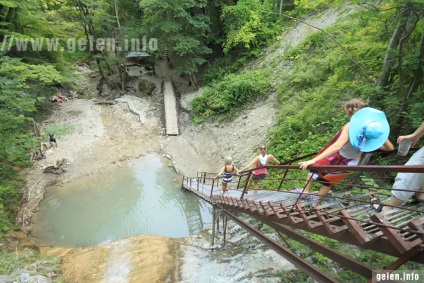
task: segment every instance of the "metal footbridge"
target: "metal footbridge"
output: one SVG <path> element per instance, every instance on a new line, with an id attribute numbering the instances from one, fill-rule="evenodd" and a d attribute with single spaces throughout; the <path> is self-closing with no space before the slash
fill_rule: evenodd
<path id="1" fill-rule="evenodd" d="M 369 283 L 373 280 L 373 268 L 321 244 L 306 236 L 301 230 L 330 238 L 335 240 L 396 257 L 390 266 L 384 268 L 389 272 L 395 270 L 408 261 L 424 264 L 424 203 L 411 202 L 399 207 L 393 207 L 377 214 L 370 199 L 379 198 L 383 204 L 390 195 L 390 187 L 397 172 L 424 173 L 424 166 L 378 166 L 374 165 L 354 166 L 312 166 L 308 168 L 313 171 L 328 170 L 344 170 L 353 172 L 349 178 L 332 187 L 332 192 L 318 201 L 310 201 L 311 194 L 302 195 L 294 190 L 299 184 L 303 187 L 308 180 L 305 179 L 306 172 L 291 163 L 287 165 L 266 166 L 269 173 L 265 181 L 259 184 L 263 187 L 256 192 L 252 190 L 246 194 L 242 193 L 253 169 L 242 176 L 234 176 L 229 192 L 221 193 L 221 179 L 215 179 L 216 173 L 200 172 L 194 177 L 183 177 L 182 187 L 210 203 L 214 208 L 213 239 L 220 216 L 223 220 L 225 245 L 227 218 L 233 220 L 265 244 L 290 261 L 297 267 L 319 282 L 338 282 L 336 280 L 299 256 L 289 247 L 268 237 L 248 223 L 242 218 L 248 215 L 273 228 L 284 241 L 283 235 L 303 244 L 367 279 Z"/>

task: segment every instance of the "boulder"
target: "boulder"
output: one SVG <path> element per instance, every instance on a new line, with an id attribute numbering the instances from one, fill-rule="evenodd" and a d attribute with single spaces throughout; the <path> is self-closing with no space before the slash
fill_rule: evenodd
<path id="1" fill-rule="evenodd" d="M 139 90 L 143 93 L 148 95 L 152 95 L 153 91 L 155 90 L 156 86 L 155 84 L 145 79 L 141 79 L 138 86 Z"/>

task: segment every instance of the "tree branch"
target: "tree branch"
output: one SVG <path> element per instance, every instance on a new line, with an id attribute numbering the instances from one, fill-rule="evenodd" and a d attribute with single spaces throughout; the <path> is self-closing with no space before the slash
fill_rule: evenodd
<path id="1" fill-rule="evenodd" d="M 416 17 L 415 20 L 412 25 L 412 27 L 409 27 L 409 19 L 408 19 L 406 24 L 405 31 L 406 34 L 400 39 L 399 44 L 398 64 L 399 82 L 401 95 L 402 93 L 404 97 L 404 101 L 405 101 L 407 94 L 405 90 L 404 83 L 404 79 L 402 67 L 403 61 L 403 56 L 402 56 L 404 44 L 409 37 L 415 29 L 416 26 L 419 20 L 419 17 L 414 10 L 410 9 L 410 17 L 413 13 Z"/>

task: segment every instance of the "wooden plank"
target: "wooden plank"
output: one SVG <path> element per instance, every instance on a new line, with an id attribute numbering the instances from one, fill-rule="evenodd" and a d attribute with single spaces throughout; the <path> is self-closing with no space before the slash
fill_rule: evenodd
<path id="1" fill-rule="evenodd" d="M 178 118 L 178 114 L 175 95 L 172 85 L 170 81 L 166 81 L 164 84 L 164 91 L 163 89 L 164 97 L 165 118 L 166 130 L 166 134 L 169 135 L 179 135 Z"/>

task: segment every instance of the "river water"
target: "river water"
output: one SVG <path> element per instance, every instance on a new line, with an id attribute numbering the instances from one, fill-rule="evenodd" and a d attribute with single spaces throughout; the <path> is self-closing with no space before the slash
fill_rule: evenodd
<path id="1" fill-rule="evenodd" d="M 65 185 L 49 187 L 39 207 L 40 211 L 35 214 L 32 234 L 40 246 L 82 247 L 96 245 L 119 239 L 137 235 L 153 235 L 174 238 L 184 237 L 197 234 L 212 223 L 211 206 L 192 194 L 181 189 L 181 177 L 168 167 L 156 155 L 147 155 L 139 159 L 132 160 L 104 170 L 100 173 L 85 177 Z"/>

